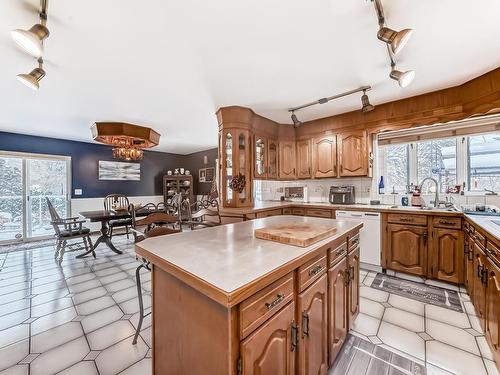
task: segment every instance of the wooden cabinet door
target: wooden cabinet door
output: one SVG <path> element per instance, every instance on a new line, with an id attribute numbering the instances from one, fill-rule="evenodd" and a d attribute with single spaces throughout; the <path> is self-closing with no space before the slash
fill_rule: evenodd
<path id="1" fill-rule="evenodd" d="M 256 135 L 254 139 L 254 178 L 257 179 L 262 178 L 266 178 L 268 170 L 267 142 L 266 138 L 262 137 Z"/>
<path id="2" fill-rule="evenodd" d="M 312 152 L 312 174 L 314 178 L 337 177 L 337 153 L 336 136 L 324 136 L 313 139 Z"/>
<path id="3" fill-rule="evenodd" d="M 301 319 L 300 334 L 298 349 L 298 373 L 302 375 L 317 374 L 327 374 L 328 367 L 327 326 L 327 275 L 325 274 L 298 296 L 299 315 Z"/>
<path id="4" fill-rule="evenodd" d="M 467 292 L 471 299 L 473 299 L 474 265 L 474 254 L 473 241 L 470 235 L 467 232 L 465 236 L 464 249 L 464 259 L 465 257 L 464 264 L 465 268 L 464 277 L 464 282 Z"/>
<path id="5" fill-rule="evenodd" d="M 297 142 L 297 178 L 311 178 L 311 140 L 303 140 Z"/>
<path id="6" fill-rule="evenodd" d="M 365 131 L 359 131 L 355 132 L 350 132 L 337 135 L 338 148 L 339 172 L 339 177 L 356 176 L 364 176 L 368 175 L 368 166 L 367 135 Z"/>
<path id="7" fill-rule="evenodd" d="M 288 141 L 284 141 L 279 143 L 279 179 L 294 179 L 296 176 L 296 153 L 295 142 Z"/>
<path id="8" fill-rule="evenodd" d="M 435 279 L 441 280 L 458 284 L 462 284 L 464 277 L 464 251 L 463 232 L 460 230 L 434 228 L 432 235 L 432 244 L 430 256 L 431 277 Z"/>
<path id="9" fill-rule="evenodd" d="M 474 296 L 473 303 L 475 307 L 476 313 L 480 323 L 483 330 L 485 329 L 485 319 L 486 313 L 485 309 L 486 305 L 486 289 L 484 279 L 484 273 L 486 269 L 486 255 L 482 248 L 474 241 L 474 271 L 475 275 L 474 280 Z"/>
<path id="10" fill-rule="evenodd" d="M 359 247 L 349 253 L 347 261 L 349 279 L 348 288 L 348 324 L 350 330 L 353 325 L 354 319 L 358 316 L 359 312 L 360 294 L 360 249 Z"/>
<path id="11" fill-rule="evenodd" d="M 292 345 L 292 335 L 291 328 L 294 318 L 294 303 L 291 303 L 284 308 L 265 323 L 241 343 L 241 347 L 242 373 L 246 375 L 253 374 L 262 374 L 293 375 L 295 371 L 294 367 L 295 349 Z"/>
<path id="12" fill-rule="evenodd" d="M 494 357 L 497 362 L 500 360 L 500 268 L 490 260 L 488 260 L 488 278 L 486 296 L 486 334 L 489 339 L 490 344 Z"/>
<path id="13" fill-rule="evenodd" d="M 267 179 L 278 179 L 278 141 L 271 139 L 266 140 L 268 145 L 267 156 Z"/>
<path id="14" fill-rule="evenodd" d="M 347 278 L 347 259 L 345 258 L 334 266 L 328 272 L 328 327 L 328 333 L 329 361 L 329 365 L 332 366 L 344 342 L 347 335 L 348 326 L 347 315 L 347 289 L 345 285 Z"/>
<path id="15" fill-rule="evenodd" d="M 386 246 L 385 250 L 386 267 L 392 270 L 405 272 L 421 276 L 427 276 L 427 227 L 411 226 L 396 224 L 387 224 L 386 231 Z"/>

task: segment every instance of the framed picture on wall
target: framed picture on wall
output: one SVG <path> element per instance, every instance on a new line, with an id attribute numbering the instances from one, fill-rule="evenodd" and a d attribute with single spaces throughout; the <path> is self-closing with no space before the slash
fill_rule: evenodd
<path id="1" fill-rule="evenodd" d="M 209 168 L 205 168 L 199 169 L 199 182 L 203 182 L 210 183 L 214 180 L 215 170 L 215 168 L 211 167 Z"/>
<path id="2" fill-rule="evenodd" d="M 131 163 L 108 161 L 99 161 L 98 176 L 99 180 L 112 180 L 135 181 L 140 181 L 140 163 Z"/>

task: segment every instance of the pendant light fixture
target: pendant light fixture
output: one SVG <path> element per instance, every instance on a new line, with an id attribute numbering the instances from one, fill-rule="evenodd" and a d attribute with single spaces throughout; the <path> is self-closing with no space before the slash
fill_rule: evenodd
<path id="1" fill-rule="evenodd" d="M 370 104 L 368 96 L 366 93 L 366 90 L 363 90 L 363 94 L 361 98 L 362 103 L 362 107 L 361 111 L 362 113 L 366 113 L 374 110 L 376 108 L 371 104 Z"/>
<path id="2" fill-rule="evenodd" d="M 144 149 L 153 147 L 159 145 L 160 136 L 157 132 L 150 128 L 127 123 L 113 122 L 97 122 L 92 125 L 91 130 L 93 139 L 98 142 L 113 146 L 113 158 L 128 161 L 139 161 L 143 159 L 144 155 Z"/>
<path id="3" fill-rule="evenodd" d="M 43 59 L 39 57 L 38 62 L 39 66 L 31 71 L 29 74 L 18 74 L 17 77 L 18 80 L 30 88 L 36 91 L 39 89 L 39 83 L 40 81 L 45 75 L 46 74 L 43 68 Z"/>
<path id="4" fill-rule="evenodd" d="M 411 70 L 405 71 L 396 70 L 396 64 L 395 57 L 403 48 L 413 33 L 413 29 L 404 29 L 400 31 L 396 31 L 386 27 L 384 13 L 381 0 L 372 0 L 374 4 L 379 26 L 379 30 L 377 34 L 378 39 L 386 43 L 386 47 L 389 55 L 391 69 L 390 74 L 390 78 L 397 81 L 401 88 L 405 88 L 411 84 L 415 76 L 415 71 Z"/>
<path id="5" fill-rule="evenodd" d="M 43 42 L 50 34 L 50 33 L 46 25 L 47 21 L 47 14 L 48 0 L 40 0 L 40 10 L 39 14 L 40 22 L 31 27 L 29 30 L 17 29 L 12 31 L 11 35 L 14 41 L 25 51 L 38 59 L 38 68 L 33 69 L 29 74 L 21 74 L 17 75 L 17 79 L 24 84 L 34 90 L 38 90 L 40 80 L 47 74 L 43 68 L 43 61 L 42 57 L 43 53 Z"/>

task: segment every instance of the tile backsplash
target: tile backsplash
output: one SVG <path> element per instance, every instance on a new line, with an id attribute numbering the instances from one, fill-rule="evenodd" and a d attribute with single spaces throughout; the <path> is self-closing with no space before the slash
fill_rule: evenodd
<path id="1" fill-rule="evenodd" d="M 328 202 L 328 198 L 330 186 L 354 185 L 355 189 L 355 195 L 356 203 L 369 204 L 370 200 L 375 199 L 379 199 L 382 204 L 401 205 L 401 199 L 404 194 L 390 194 L 378 195 L 378 183 L 375 178 L 349 178 L 333 179 L 324 179 L 288 181 L 254 180 L 254 189 L 256 196 L 256 200 L 267 201 L 279 200 L 284 193 L 284 187 L 308 187 L 309 202 Z M 439 193 L 440 200 L 449 199 L 458 206 L 462 205 L 483 204 L 496 206 L 500 208 L 500 196 L 469 194 L 464 195 Z M 430 201 L 434 199 L 434 194 L 423 194 L 422 196 L 428 205 L 430 205 Z"/>

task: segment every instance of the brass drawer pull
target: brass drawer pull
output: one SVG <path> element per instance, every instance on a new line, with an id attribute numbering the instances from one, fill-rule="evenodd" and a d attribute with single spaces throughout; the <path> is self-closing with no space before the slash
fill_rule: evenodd
<path id="1" fill-rule="evenodd" d="M 339 256 L 346 252 L 346 249 L 343 247 L 341 248 L 334 253 L 336 254 L 334 255 Z"/>
<path id="2" fill-rule="evenodd" d="M 413 218 L 401 217 L 400 216 L 400 221 L 405 222 L 413 222 L 414 220 Z"/>
<path id="3" fill-rule="evenodd" d="M 265 305 L 268 310 L 272 309 L 274 307 L 280 303 L 284 300 L 285 296 L 284 294 L 278 294 L 276 299 L 269 303 L 266 302 Z"/>
<path id="4" fill-rule="evenodd" d="M 444 220 L 439 220 L 439 223 L 443 225 L 455 225 L 455 223 L 450 221 Z"/>
<path id="5" fill-rule="evenodd" d="M 354 246 L 359 244 L 359 238 L 357 238 L 353 240 L 351 244 L 352 245 Z"/>
<path id="6" fill-rule="evenodd" d="M 323 270 L 323 266 L 322 265 L 318 265 L 313 268 L 309 270 L 309 275 L 312 276 L 316 275 L 317 274 Z"/>

